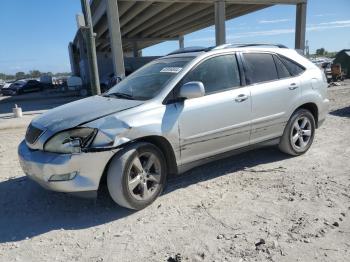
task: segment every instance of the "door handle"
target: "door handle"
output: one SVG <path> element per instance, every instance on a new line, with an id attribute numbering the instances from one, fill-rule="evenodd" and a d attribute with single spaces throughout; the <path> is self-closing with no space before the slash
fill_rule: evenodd
<path id="1" fill-rule="evenodd" d="M 235 98 L 236 103 L 237 102 L 241 102 L 246 101 L 249 97 L 248 96 L 244 94 L 241 94 L 239 95 Z"/>
<path id="2" fill-rule="evenodd" d="M 291 85 L 290 83 L 289 90 L 294 90 L 298 88 L 298 87 L 296 83 L 292 83 Z"/>

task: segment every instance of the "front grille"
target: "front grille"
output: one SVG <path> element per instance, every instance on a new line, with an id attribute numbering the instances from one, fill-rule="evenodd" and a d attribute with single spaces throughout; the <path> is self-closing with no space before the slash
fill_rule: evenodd
<path id="1" fill-rule="evenodd" d="M 30 124 L 27 130 L 25 138 L 28 143 L 30 144 L 34 144 L 37 140 L 42 134 L 44 131 L 40 129 L 35 127 L 31 124 Z"/>

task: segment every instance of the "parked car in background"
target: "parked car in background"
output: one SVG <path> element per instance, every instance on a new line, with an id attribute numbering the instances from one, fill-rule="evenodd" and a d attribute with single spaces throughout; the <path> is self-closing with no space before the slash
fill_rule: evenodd
<path id="1" fill-rule="evenodd" d="M 38 91 L 42 91 L 43 90 L 43 86 L 39 81 L 35 80 L 18 80 L 10 85 L 8 88 L 3 88 L 2 90 L 2 94 L 5 95 L 19 95 L 25 93 Z"/>
<path id="2" fill-rule="evenodd" d="M 332 64 L 331 62 L 325 62 L 323 63 L 322 63 L 320 67 L 321 67 L 321 68 L 324 72 L 328 82 L 330 82 L 332 79 L 332 72 L 331 68 Z"/>
<path id="3" fill-rule="evenodd" d="M 0 80 L 0 95 L 2 92 L 1 91 L 5 85 L 7 83 L 1 79 Z"/>
<path id="4" fill-rule="evenodd" d="M 110 74 L 101 78 L 100 83 L 101 92 L 104 93 L 108 91 L 111 88 L 117 84 L 122 81 L 122 78 L 117 76 L 113 73 Z M 125 75 L 126 77 L 130 75 L 133 72 L 129 71 L 131 70 L 127 68 L 125 70 Z"/>
<path id="5" fill-rule="evenodd" d="M 79 93 L 79 95 L 83 96 L 83 97 L 88 95 L 88 91 L 86 88 L 86 86 L 84 86 L 81 77 L 75 76 L 69 76 L 67 80 L 67 85 L 62 85 L 62 90 L 65 91 L 75 91 Z"/>
<path id="6" fill-rule="evenodd" d="M 49 75 L 44 75 L 40 76 L 40 82 L 46 84 L 52 84 L 53 82 L 53 77 Z"/>
<path id="7" fill-rule="evenodd" d="M 101 92 L 104 93 L 108 91 L 111 88 L 123 80 L 121 78 L 116 76 L 113 74 L 109 74 L 109 75 L 102 78 L 100 82 L 100 84 Z"/>
<path id="8" fill-rule="evenodd" d="M 39 80 L 39 81 L 43 87 L 49 88 L 53 86 L 54 80 L 54 78 L 52 76 L 48 75 L 42 75 Z"/>
<path id="9" fill-rule="evenodd" d="M 304 154 L 312 145 L 316 129 L 324 122 L 328 112 L 327 83 L 324 73 L 315 65 L 295 51 L 278 45 L 279 48 L 244 44 L 238 45 L 227 45 L 210 48 L 180 50 L 150 63 L 135 72 L 101 96 L 94 96 L 65 105 L 44 113 L 32 121 L 18 150 L 20 163 L 25 173 L 44 187 L 56 191 L 80 194 L 98 190 L 101 182 L 106 181 L 110 195 L 118 205 L 133 209 L 141 209 L 152 203 L 164 189 L 167 176 L 184 172 L 203 163 L 235 153 L 265 145 L 277 145 L 282 152 L 295 156 Z"/>

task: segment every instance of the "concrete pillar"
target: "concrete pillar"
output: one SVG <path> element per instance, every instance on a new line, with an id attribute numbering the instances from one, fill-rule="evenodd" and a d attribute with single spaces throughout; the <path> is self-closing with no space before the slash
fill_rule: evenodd
<path id="1" fill-rule="evenodd" d="M 84 84 L 85 85 L 89 85 L 90 81 L 89 82 L 90 77 L 89 66 L 86 49 L 87 49 L 86 46 L 83 33 L 83 29 L 82 27 L 79 31 L 78 36 L 78 41 L 79 59 L 79 63 L 78 61 L 79 67 L 79 72 L 77 76 L 81 77 Z"/>
<path id="2" fill-rule="evenodd" d="M 92 95 L 97 95 L 101 94 L 99 77 L 98 70 L 96 51 L 95 35 L 93 31 L 92 18 L 89 0 L 81 0 L 82 8 L 83 9 L 86 26 L 82 28 L 82 32 L 84 36 L 87 50 L 87 54 L 89 66 L 90 78 L 90 86 Z"/>
<path id="3" fill-rule="evenodd" d="M 106 0 L 107 6 L 107 13 L 109 33 L 110 39 L 110 43 L 112 54 L 112 58 L 114 69 L 114 74 L 119 77 L 123 78 L 125 77 L 124 54 L 123 55 L 122 39 L 121 34 L 119 17 L 118 2 L 117 0 Z"/>
<path id="4" fill-rule="evenodd" d="M 215 25 L 216 41 L 216 45 L 219 45 L 226 44 L 226 31 L 225 24 L 226 18 L 225 5 L 225 1 L 223 0 L 219 0 L 215 2 Z"/>
<path id="5" fill-rule="evenodd" d="M 305 43 L 306 25 L 307 7 L 307 3 L 301 3 L 296 5 L 296 17 L 295 36 L 295 49 L 300 49 L 304 51 L 305 49 Z"/>
<path id="6" fill-rule="evenodd" d="M 74 46 L 72 42 L 70 42 L 68 47 L 69 53 L 70 62 L 71 66 L 71 72 L 73 76 L 76 76 L 77 74 L 77 70 L 78 72 L 77 67 L 78 67 L 76 63 L 75 55 L 74 50 Z"/>
<path id="7" fill-rule="evenodd" d="M 138 45 L 137 41 L 134 41 L 133 44 L 133 57 L 139 57 L 138 46 Z"/>
<path id="8" fill-rule="evenodd" d="M 179 48 L 182 49 L 185 47 L 184 42 L 184 37 L 185 36 L 181 35 L 179 37 Z"/>

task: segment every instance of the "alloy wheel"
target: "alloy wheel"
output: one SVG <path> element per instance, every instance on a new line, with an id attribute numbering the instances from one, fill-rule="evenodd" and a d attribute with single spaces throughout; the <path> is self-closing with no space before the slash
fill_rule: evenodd
<path id="1" fill-rule="evenodd" d="M 291 130 L 291 138 L 290 136 L 292 146 L 296 149 L 296 150 L 301 151 L 305 150 L 309 144 L 311 140 L 312 136 L 312 127 L 311 122 L 307 117 L 303 116 L 299 117 L 295 121 Z"/>
<path id="2" fill-rule="evenodd" d="M 129 193 L 137 200 L 141 200 L 146 201 L 152 198 L 156 193 L 161 181 L 161 165 L 160 161 L 156 155 L 150 152 L 146 152 L 148 153 L 139 154 L 135 156 L 131 163 L 130 167 L 128 171 L 128 178 L 127 180 Z"/>

